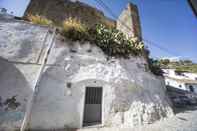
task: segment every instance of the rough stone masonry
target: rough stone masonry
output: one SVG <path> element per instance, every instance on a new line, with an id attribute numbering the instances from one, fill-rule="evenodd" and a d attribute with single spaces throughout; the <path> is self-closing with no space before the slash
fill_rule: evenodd
<path id="1" fill-rule="evenodd" d="M 11 130 L 20 129 L 29 106 L 28 101 L 33 96 L 32 106 L 26 129 L 37 129 L 41 130 L 48 129 L 81 128 L 84 126 L 84 111 L 86 108 L 86 101 L 87 87 L 96 88 L 102 88 L 102 99 L 100 105 L 101 108 L 100 113 L 101 122 L 94 125 L 100 124 L 102 126 L 112 126 L 133 127 L 137 125 L 150 124 L 157 120 L 172 116 L 173 113 L 170 102 L 165 93 L 165 85 L 162 77 L 157 77 L 150 72 L 147 68 L 147 61 L 143 56 L 135 57 L 131 56 L 129 59 L 119 58 L 112 58 L 105 55 L 102 50 L 93 43 L 85 42 L 74 42 L 67 40 L 62 42 L 62 38 L 57 34 L 52 42 L 53 45 L 50 51 L 49 57 L 43 72 L 39 72 L 42 64 L 43 58 L 52 36 L 50 28 L 12 19 L 2 18 L 0 20 L 0 109 L 0 130 Z M 35 85 L 37 80 L 36 76 L 41 73 L 41 78 L 35 91 Z"/>

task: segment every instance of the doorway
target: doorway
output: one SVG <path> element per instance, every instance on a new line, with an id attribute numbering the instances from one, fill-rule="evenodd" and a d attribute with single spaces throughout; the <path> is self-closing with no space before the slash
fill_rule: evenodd
<path id="1" fill-rule="evenodd" d="M 83 126 L 88 126 L 97 125 L 102 123 L 102 87 L 86 87 L 85 100 L 84 115 L 83 122 Z"/>

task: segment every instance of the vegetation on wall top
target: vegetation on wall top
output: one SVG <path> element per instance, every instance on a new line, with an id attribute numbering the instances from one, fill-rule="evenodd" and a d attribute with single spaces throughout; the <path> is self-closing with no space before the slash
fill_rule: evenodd
<path id="1" fill-rule="evenodd" d="M 111 56 L 129 58 L 130 55 L 142 55 L 146 54 L 148 57 L 147 49 L 144 48 L 144 43 L 135 38 L 128 38 L 121 32 L 115 28 L 110 28 L 104 25 L 100 24 L 97 25 L 93 28 L 89 28 L 85 25 L 80 22 L 79 20 L 71 18 L 68 18 L 62 22 L 61 30 L 60 32 L 62 36 L 73 41 L 90 41 L 91 43 L 95 43 L 97 46 L 101 48 L 106 55 Z M 29 17 L 29 19 L 32 23 L 44 25 L 49 25 L 53 22 L 43 17 L 36 15 L 37 16 L 33 16 Z M 158 63 L 159 62 L 152 59 L 148 60 L 150 70 L 156 75 L 162 75 L 162 71 Z"/>
<path id="2" fill-rule="evenodd" d="M 75 19 L 69 18 L 63 22 L 63 27 L 62 32 L 61 34 L 67 38 L 73 40 L 73 41 L 80 40 L 87 40 L 92 42 L 90 43 L 94 43 L 103 50 L 104 53 L 110 56 L 123 57 L 127 57 L 130 55 L 141 55 L 144 49 L 144 44 L 141 42 L 137 40 L 131 39 L 127 39 L 125 35 L 121 32 L 118 30 L 114 28 L 109 28 L 101 24 L 96 25 L 95 28 L 88 28 L 83 24 Z"/>
<path id="3" fill-rule="evenodd" d="M 33 24 L 46 25 L 51 25 L 54 23 L 52 21 L 42 16 L 38 15 L 28 15 L 27 18 L 27 20 L 33 23 Z"/>
<path id="4" fill-rule="evenodd" d="M 89 36 L 87 27 L 78 20 L 76 19 L 70 18 L 64 21 L 63 22 L 62 26 L 62 30 L 61 34 L 67 38 L 73 40 L 71 41 L 82 40 L 88 40 L 88 38 Z"/>
<path id="5" fill-rule="evenodd" d="M 114 56 L 120 56 L 127 57 L 130 55 L 138 55 L 142 54 L 142 53 L 144 49 L 144 44 L 136 39 L 130 39 L 126 37 L 123 33 L 118 30 L 114 28 L 108 28 L 105 26 L 100 24 L 96 26 L 95 33 L 90 33 L 96 36 L 94 36 L 95 42 L 107 55 Z"/>

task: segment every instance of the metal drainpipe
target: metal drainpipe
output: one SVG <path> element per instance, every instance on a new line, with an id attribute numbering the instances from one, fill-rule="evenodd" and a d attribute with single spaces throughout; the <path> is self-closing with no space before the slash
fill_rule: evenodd
<path id="1" fill-rule="evenodd" d="M 41 77 L 41 76 L 46 65 L 49 54 L 54 42 L 53 42 L 55 37 L 56 29 L 57 28 L 53 28 L 53 32 L 52 37 L 49 43 L 50 43 L 44 55 L 43 60 L 41 64 L 41 66 L 38 74 L 36 78 L 38 79 L 36 80 L 33 93 L 28 102 L 27 108 L 23 121 L 21 126 L 20 131 L 25 131 L 25 130 L 27 127 L 28 123 L 30 119 L 30 117 L 32 110 L 33 103 L 36 95 L 38 91 L 39 84 Z"/>

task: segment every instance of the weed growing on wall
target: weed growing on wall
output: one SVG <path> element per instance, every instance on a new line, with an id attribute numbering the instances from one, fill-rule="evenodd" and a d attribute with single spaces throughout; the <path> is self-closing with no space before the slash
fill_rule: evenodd
<path id="1" fill-rule="evenodd" d="M 76 19 L 70 18 L 66 20 L 65 20 L 62 25 L 62 35 L 65 37 L 74 41 L 79 40 L 88 40 L 89 36 L 87 27 L 79 21 Z"/>
<path id="2" fill-rule="evenodd" d="M 73 41 L 90 41 L 91 43 L 95 43 L 97 46 L 101 48 L 106 55 L 111 56 L 129 58 L 130 55 L 138 56 L 140 55 L 147 54 L 144 52 L 147 52 L 145 48 L 143 42 L 142 42 L 137 39 L 128 38 L 120 31 L 115 28 L 111 28 L 107 26 L 100 24 L 97 25 L 93 28 L 87 28 L 87 26 L 83 24 L 78 20 L 73 18 L 69 18 L 65 20 L 64 20 L 61 27 L 61 35 L 68 39 L 72 40 Z M 52 21 L 38 15 L 28 15 L 28 20 L 35 24 L 46 25 L 51 25 Z M 149 69 L 156 75 L 162 75 L 162 71 L 159 64 L 154 60 L 148 58 L 149 65 Z"/>
<path id="3" fill-rule="evenodd" d="M 69 18 L 63 22 L 63 27 L 62 32 L 61 34 L 67 38 L 73 40 L 71 41 L 84 40 L 91 41 L 91 43 L 96 43 L 96 45 L 102 49 L 104 53 L 110 56 L 123 57 L 129 57 L 129 55 L 141 55 L 144 49 L 144 44 L 141 42 L 130 39 L 127 39 L 125 35 L 121 32 L 118 30 L 114 28 L 108 28 L 105 26 L 101 24 L 98 25 L 94 28 L 89 29 L 79 21 L 78 21 L 75 19 Z"/>
<path id="4" fill-rule="evenodd" d="M 53 22 L 45 17 L 37 15 L 28 15 L 27 19 L 34 24 L 45 25 L 52 25 Z"/>

